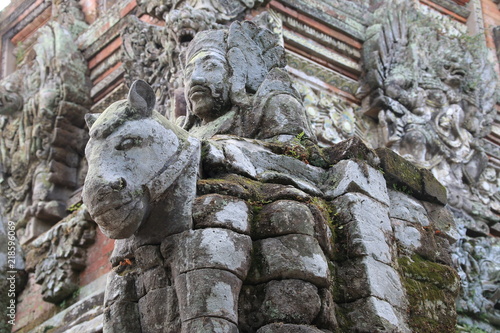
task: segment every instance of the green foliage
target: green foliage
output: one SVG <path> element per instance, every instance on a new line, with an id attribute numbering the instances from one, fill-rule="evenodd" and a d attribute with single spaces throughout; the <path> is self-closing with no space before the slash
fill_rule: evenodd
<path id="1" fill-rule="evenodd" d="M 70 206 L 68 209 L 69 212 L 74 212 L 80 209 L 82 205 L 82 202 L 77 202 L 79 203 L 76 203 Z"/>

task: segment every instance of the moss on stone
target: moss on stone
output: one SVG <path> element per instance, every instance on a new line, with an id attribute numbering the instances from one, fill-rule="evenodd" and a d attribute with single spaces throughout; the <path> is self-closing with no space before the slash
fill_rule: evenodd
<path id="1" fill-rule="evenodd" d="M 402 282 L 406 292 L 409 304 L 408 312 L 409 324 L 413 332 L 455 332 L 456 320 L 455 300 L 458 292 L 458 276 L 454 270 L 450 267 L 426 260 L 417 255 L 410 257 L 402 257 L 398 259 L 399 267 L 402 274 Z"/>
<path id="2" fill-rule="evenodd" d="M 441 289 L 445 289 L 451 292 L 456 292 L 459 284 L 459 278 L 456 272 L 453 268 L 424 259 L 418 255 L 413 255 L 411 258 L 407 257 L 402 257 L 398 260 L 400 268 L 404 276 L 415 280 L 432 284 Z"/>

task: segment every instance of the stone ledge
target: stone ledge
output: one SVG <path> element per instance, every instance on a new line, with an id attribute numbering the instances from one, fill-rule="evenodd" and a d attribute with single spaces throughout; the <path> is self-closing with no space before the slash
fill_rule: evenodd
<path id="1" fill-rule="evenodd" d="M 418 199 L 446 205 L 447 201 L 447 193 L 446 189 L 432 174 L 429 170 L 420 168 L 405 159 L 389 149 L 385 148 L 378 148 L 375 150 L 380 159 L 380 164 L 381 168 L 384 172 L 384 176 L 387 181 L 394 189 L 402 191 L 412 195 Z"/>

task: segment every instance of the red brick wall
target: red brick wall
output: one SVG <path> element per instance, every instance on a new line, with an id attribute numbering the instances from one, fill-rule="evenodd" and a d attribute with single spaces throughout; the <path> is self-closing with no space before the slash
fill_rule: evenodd
<path id="1" fill-rule="evenodd" d="M 114 241 L 108 238 L 97 228 L 96 234 L 95 243 L 87 249 L 87 253 L 86 268 L 80 275 L 80 286 L 84 286 L 88 284 L 111 270 L 111 265 L 109 261 L 109 258 L 113 250 L 114 245 Z"/>

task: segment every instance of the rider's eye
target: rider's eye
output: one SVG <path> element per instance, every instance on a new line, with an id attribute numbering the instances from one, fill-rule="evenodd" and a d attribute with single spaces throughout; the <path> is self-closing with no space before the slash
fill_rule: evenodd
<path id="1" fill-rule="evenodd" d="M 117 150 L 127 150 L 133 147 L 140 145 L 140 143 L 143 141 L 139 138 L 126 138 L 122 140 L 116 147 Z"/>

